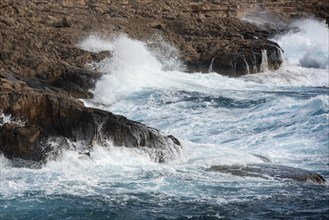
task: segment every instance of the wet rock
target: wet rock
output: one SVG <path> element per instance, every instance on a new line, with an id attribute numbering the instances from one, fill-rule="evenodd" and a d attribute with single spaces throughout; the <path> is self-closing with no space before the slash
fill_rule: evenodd
<path id="1" fill-rule="evenodd" d="M 250 73 L 254 73 L 263 72 L 265 67 L 270 70 L 275 70 L 279 68 L 282 62 L 282 52 L 280 47 L 275 43 L 265 39 L 273 34 L 268 31 L 249 23 L 243 22 L 237 19 L 222 19 L 218 21 L 211 19 L 184 18 L 171 23 L 168 27 L 183 38 L 174 41 L 179 41 L 175 44 L 184 44 L 180 41 L 186 42 L 181 48 L 183 58 L 190 69 L 205 72 L 209 70 L 210 64 L 212 70 L 219 73 L 233 76 L 242 75 Z"/>
<path id="2" fill-rule="evenodd" d="M 42 145 L 42 138 L 45 138 L 45 134 L 43 132 L 41 128 L 35 125 L 27 126 L 22 126 L 15 124 L 5 123 L 0 129 L 0 151 L 3 152 L 6 157 L 10 159 L 21 158 L 25 160 L 40 161 L 44 161 L 47 151 Z"/>
<path id="3" fill-rule="evenodd" d="M 101 76 L 102 75 L 98 72 L 85 69 L 68 65 L 67 65 L 63 73 L 57 80 L 52 83 L 54 86 L 62 89 L 70 93 L 72 96 L 82 98 L 92 98 L 92 94 L 88 91 L 93 88 L 96 82 Z"/>
<path id="4" fill-rule="evenodd" d="M 52 144 L 48 142 L 49 138 L 55 137 L 69 140 L 73 142 L 82 142 L 86 149 L 91 150 L 95 143 L 105 146 L 111 145 L 145 149 L 151 149 L 154 154 L 154 160 L 158 162 L 164 162 L 170 159 L 174 156 L 175 152 L 180 150 L 179 141 L 172 136 L 164 136 L 158 131 L 140 123 L 128 119 L 102 110 L 89 108 L 84 107 L 82 103 L 61 93 L 54 93 L 46 89 L 33 89 L 23 82 L 18 80 L 0 79 L 0 100 L 2 112 L 23 120 L 26 124 L 22 126 L 10 124 L 6 124 L 1 127 L 0 134 L 0 149 L 6 157 L 37 161 L 46 161 L 50 154 L 55 159 L 57 152 L 61 149 L 53 148 Z M 64 143 L 59 147 L 66 147 Z"/>
<path id="5" fill-rule="evenodd" d="M 326 183 L 326 179 L 319 174 L 314 172 L 302 169 L 279 165 L 271 164 L 249 164 L 247 165 L 236 165 L 226 166 L 228 165 L 214 166 L 210 167 L 207 171 L 211 171 L 231 174 L 236 176 L 247 177 L 254 177 L 266 179 L 270 179 L 271 178 L 280 180 L 287 179 L 304 182 L 310 182 L 322 184 Z"/>

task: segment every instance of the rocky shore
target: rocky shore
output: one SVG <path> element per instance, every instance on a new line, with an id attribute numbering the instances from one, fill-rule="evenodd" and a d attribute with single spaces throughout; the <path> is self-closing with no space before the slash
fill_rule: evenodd
<path id="1" fill-rule="evenodd" d="M 276 34 L 287 30 L 286 26 L 269 24 L 258 27 L 240 18 L 248 15 L 266 11 L 270 15 L 284 22 L 297 17 L 314 15 L 328 22 L 329 4 L 325 1 L 314 1 L 310 0 L 296 1 L 226 1 L 217 0 L 199 1 L 180 0 L 176 1 L 144 0 L 59 0 L 55 1 L 29 0 L 14 1 L 10 0 L 1 0 L 0 6 L 0 116 L 0 150 L 6 157 L 45 162 L 49 158 L 55 158 L 60 150 L 53 145 L 51 140 L 55 138 L 62 148 L 72 148 L 70 142 L 84 142 L 85 149 L 77 149 L 82 151 L 90 149 L 94 142 L 101 144 L 109 141 L 117 146 L 152 148 L 157 152 L 155 160 L 163 163 L 177 150 L 181 148 L 179 141 L 171 135 L 165 136 L 158 131 L 134 121 L 100 110 L 86 107 L 76 99 L 93 97 L 89 91 L 102 74 L 89 69 L 85 65 L 89 62 L 101 60 L 110 55 L 106 53 L 95 53 L 83 51 L 76 46 L 83 38 L 94 32 L 107 36 L 124 33 L 132 38 L 147 40 L 157 35 L 174 45 L 180 52 L 179 56 L 190 70 L 207 71 L 211 62 L 213 71 L 233 76 L 250 73 L 262 72 L 262 63 L 267 62 L 269 69 L 278 69 L 282 62 L 282 50 L 278 45 L 267 39 Z M 24 123 L 7 122 L 2 118 L 8 115 Z"/>

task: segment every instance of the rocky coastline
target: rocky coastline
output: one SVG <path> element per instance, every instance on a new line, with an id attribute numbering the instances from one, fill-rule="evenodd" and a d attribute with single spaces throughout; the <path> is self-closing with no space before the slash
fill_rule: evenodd
<path id="1" fill-rule="evenodd" d="M 86 107 L 77 99 L 93 97 L 89 91 L 102 74 L 86 67 L 86 63 L 103 60 L 109 53 L 95 53 L 83 51 L 76 46 L 82 39 L 92 33 L 111 35 L 123 33 L 134 39 L 146 40 L 155 35 L 159 35 L 172 44 L 180 51 L 180 58 L 189 70 L 207 71 L 211 62 L 213 71 L 232 76 L 260 72 L 265 58 L 269 69 L 278 69 L 282 62 L 282 50 L 278 45 L 268 39 L 275 34 L 287 31 L 286 26 L 276 25 L 259 26 L 249 23 L 241 18 L 249 13 L 256 13 L 258 9 L 265 10 L 286 22 L 293 18 L 313 15 L 328 22 L 329 4 L 325 1 L 313 1 L 309 0 L 297 1 L 276 1 L 276 5 L 271 1 L 234 1 L 230 2 L 218 0 L 200 1 L 120 0 L 109 1 L 103 0 L 59 0 L 55 1 L 27 0 L 18 1 L 2 0 L 0 6 L 0 115 L 9 115 L 16 120 L 21 120 L 24 124 L 7 122 L 0 118 L 0 152 L 10 159 L 16 158 L 41 162 L 57 157 L 60 151 L 50 143 L 55 138 L 62 148 L 72 148 L 70 142 L 84 142 L 85 149 L 76 149 L 82 152 L 91 148 L 94 142 L 101 144 L 107 141 L 119 146 L 155 149 L 157 153 L 154 160 L 158 162 L 166 162 L 174 152 L 180 150 L 181 146 L 178 140 L 171 135 L 167 136 L 152 128 L 106 111 Z"/>

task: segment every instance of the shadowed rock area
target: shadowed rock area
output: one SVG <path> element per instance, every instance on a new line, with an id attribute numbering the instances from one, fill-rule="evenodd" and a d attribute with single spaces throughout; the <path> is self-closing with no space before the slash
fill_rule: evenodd
<path id="1" fill-rule="evenodd" d="M 277 180 L 286 179 L 304 182 L 310 182 L 322 184 L 326 184 L 326 180 L 320 175 L 314 172 L 302 169 L 279 165 L 271 164 L 249 164 L 247 165 L 235 165 L 229 166 L 225 165 L 217 166 L 213 166 L 208 169 L 208 171 L 211 171 L 231 174 L 236 176 L 247 177 L 254 177 L 266 179 L 273 179 Z"/>

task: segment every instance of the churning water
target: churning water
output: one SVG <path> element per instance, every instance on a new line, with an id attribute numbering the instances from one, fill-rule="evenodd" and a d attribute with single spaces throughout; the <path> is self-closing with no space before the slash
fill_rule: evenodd
<path id="1" fill-rule="evenodd" d="M 328 185 L 252 177 L 242 177 L 206 171 L 212 165 L 263 163 L 259 155 L 269 158 L 273 163 L 311 170 L 319 173 L 329 180 L 329 119 L 328 26 L 318 21 L 307 21 L 296 23 L 302 32 L 287 34 L 276 39 L 285 51 L 287 61 L 281 69 L 237 78 L 230 78 L 214 73 L 203 74 L 199 73 L 188 74 L 181 70 L 179 62 L 171 57 L 162 58 L 159 51 L 176 52 L 169 44 L 162 44 L 162 50 L 156 50 L 148 44 L 122 36 L 107 39 L 93 35 L 81 42 L 81 49 L 95 52 L 110 51 L 113 56 L 99 63 L 91 65 L 104 73 L 93 92 L 95 96 L 93 100 L 86 100 L 86 105 L 102 108 L 159 129 L 164 133 L 176 136 L 183 145 L 183 153 L 165 164 L 154 163 L 145 151 L 112 146 L 106 148 L 95 146 L 90 158 L 83 157 L 76 152 L 66 152 L 60 161 L 50 161 L 39 169 L 32 169 L 0 156 L 0 219 L 228 219 L 329 219 L 329 190 Z M 315 28 L 322 36 L 313 35 L 309 28 Z M 0 117 L 10 120 L 7 116 Z"/>

